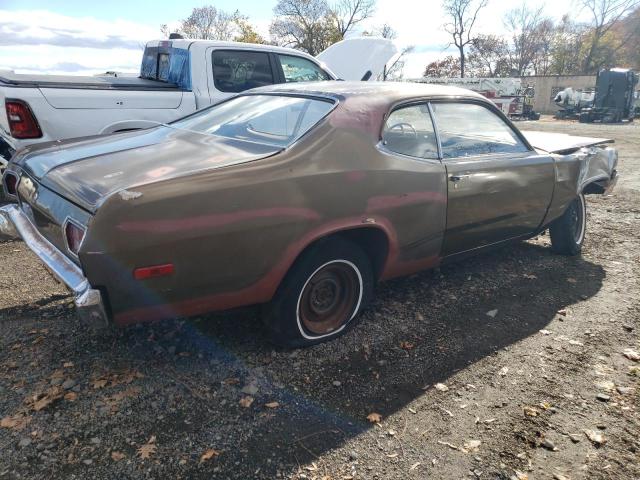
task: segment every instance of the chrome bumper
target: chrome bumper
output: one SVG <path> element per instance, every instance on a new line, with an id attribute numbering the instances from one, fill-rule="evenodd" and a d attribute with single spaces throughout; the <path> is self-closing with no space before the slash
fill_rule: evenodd
<path id="1" fill-rule="evenodd" d="M 41 235 L 26 215 L 18 205 L 13 204 L 0 207 L 0 234 L 14 238 L 21 238 L 53 274 L 72 291 L 79 316 L 92 322 L 107 324 L 108 320 L 100 291 L 92 288 L 81 269 Z"/>

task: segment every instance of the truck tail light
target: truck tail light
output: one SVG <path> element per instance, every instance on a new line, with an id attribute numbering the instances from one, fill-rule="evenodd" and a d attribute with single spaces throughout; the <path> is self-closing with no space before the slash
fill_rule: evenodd
<path id="1" fill-rule="evenodd" d="M 17 192 L 18 179 L 16 175 L 10 172 L 7 172 L 4 177 L 4 181 L 7 195 L 15 196 Z"/>
<path id="2" fill-rule="evenodd" d="M 157 277 L 170 275 L 174 273 L 174 265 L 170 263 L 166 264 L 144 267 L 136 268 L 133 273 L 134 278 L 137 280 L 143 280 Z"/>
<path id="3" fill-rule="evenodd" d="M 84 228 L 74 222 L 67 220 L 64 226 L 64 231 L 66 243 L 68 249 L 73 255 L 77 256 L 86 232 Z"/>
<path id="4" fill-rule="evenodd" d="M 5 104 L 6 112 L 11 134 L 15 139 L 23 139 L 38 138 L 42 137 L 42 132 L 28 104 L 20 100 L 6 100 Z"/>

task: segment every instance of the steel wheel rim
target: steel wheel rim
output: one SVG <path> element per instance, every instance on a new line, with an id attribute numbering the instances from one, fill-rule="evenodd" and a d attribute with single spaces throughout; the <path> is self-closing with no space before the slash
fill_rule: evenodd
<path id="1" fill-rule="evenodd" d="M 308 334 L 316 338 L 334 333 L 344 328 L 354 315 L 358 308 L 362 297 L 362 281 L 360 273 L 351 262 L 336 260 L 320 267 L 309 277 L 302 290 L 298 302 L 298 318 L 300 327 Z"/>

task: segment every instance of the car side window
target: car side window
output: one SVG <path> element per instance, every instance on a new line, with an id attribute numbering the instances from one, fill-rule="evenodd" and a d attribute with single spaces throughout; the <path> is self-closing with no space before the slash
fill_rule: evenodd
<path id="1" fill-rule="evenodd" d="M 521 153 L 529 151 L 527 147 L 505 121 L 486 107 L 478 104 L 468 103 L 431 103 L 432 109 L 437 127 L 441 145 L 443 159 L 492 154 L 511 153 Z"/>
<path id="2" fill-rule="evenodd" d="M 323 81 L 330 80 L 329 75 L 317 65 L 311 61 L 301 57 L 277 54 L 277 56 L 281 64 L 285 80 L 286 83 L 295 82 L 318 81 Z"/>
<path id="3" fill-rule="evenodd" d="M 382 140 L 384 147 L 393 152 L 414 157 L 429 159 L 438 159 L 438 148 L 433 125 L 427 104 L 422 104 L 398 108 L 390 114 L 383 129 Z"/>
<path id="4" fill-rule="evenodd" d="M 213 50 L 212 57 L 214 84 L 217 90 L 224 92 L 231 92 L 235 93 L 262 86 L 274 84 L 274 80 L 268 53 L 237 50 Z"/>

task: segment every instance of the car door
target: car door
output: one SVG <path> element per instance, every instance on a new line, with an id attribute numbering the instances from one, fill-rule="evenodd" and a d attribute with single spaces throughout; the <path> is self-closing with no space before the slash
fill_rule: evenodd
<path id="1" fill-rule="evenodd" d="M 437 139 L 430 115 L 427 101 L 397 106 L 390 113 L 385 122 L 379 149 L 391 157 L 386 163 L 384 178 L 386 192 L 395 191 L 397 196 L 386 195 L 371 201 L 372 208 L 392 209 L 396 224 L 399 248 L 395 275 L 406 274 L 432 265 L 433 260 L 439 258 L 445 229 L 446 211 L 446 178 L 445 169 L 439 158 Z"/>
<path id="2" fill-rule="evenodd" d="M 550 156 L 537 154 L 508 122 L 491 108 L 481 102 L 444 101 L 431 103 L 432 110 L 440 144 L 442 160 L 446 168 L 448 183 L 447 224 L 443 243 L 442 257 L 493 244 L 505 240 L 533 233 L 541 223 L 551 200 L 555 179 L 554 161 Z"/>

